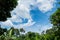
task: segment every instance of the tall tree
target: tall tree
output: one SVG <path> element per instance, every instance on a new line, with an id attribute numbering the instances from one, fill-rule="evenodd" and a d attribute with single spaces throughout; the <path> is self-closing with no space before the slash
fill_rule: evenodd
<path id="1" fill-rule="evenodd" d="M 52 14 L 50 18 L 51 18 L 51 23 L 55 26 L 60 26 L 60 6 L 59 6 L 56 11 Z M 60 2 L 57 3 L 60 5 Z"/>
<path id="2" fill-rule="evenodd" d="M 60 8 L 58 8 L 55 13 L 51 15 L 51 23 L 55 26 L 60 26 Z"/>
<path id="3" fill-rule="evenodd" d="M 20 32 L 24 32 L 26 31 L 22 28 L 20 28 Z"/>
<path id="4" fill-rule="evenodd" d="M 0 35 L 5 35 L 3 34 L 8 31 L 7 30 L 6 28 L 1 28 L 1 25 L 0 28 Z"/>
<path id="5" fill-rule="evenodd" d="M 0 21 L 6 21 L 7 19 L 7 18 L 11 17 L 10 11 L 11 11 L 15 8 L 17 4 L 17 0 L 0 0 Z"/>
<path id="6" fill-rule="evenodd" d="M 54 34 L 55 32 L 55 36 L 57 36 L 57 40 L 60 40 L 60 7 L 58 7 L 55 13 L 51 15 L 51 23 L 54 25 L 52 26 L 56 28 Z M 60 1 L 59 4 L 60 6 Z"/>

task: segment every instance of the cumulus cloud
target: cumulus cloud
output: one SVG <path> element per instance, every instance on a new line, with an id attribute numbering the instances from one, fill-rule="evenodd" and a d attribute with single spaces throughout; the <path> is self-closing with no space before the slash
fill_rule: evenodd
<path id="1" fill-rule="evenodd" d="M 28 23 L 27 23 L 16 25 L 13 26 L 16 28 L 18 27 L 18 29 L 21 28 L 29 27 L 35 24 L 35 22 L 31 22 L 31 20 L 29 20 Z"/>
<path id="2" fill-rule="evenodd" d="M 13 24 L 12 23 L 10 20 L 8 20 L 4 22 L 1 22 L 1 24 L 4 28 L 4 25 L 6 27 L 7 26 L 12 27 Z"/>
<path id="3" fill-rule="evenodd" d="M 41 11 L 46 12 L 52 9 L 53 7 L 53 3 L 54 5 L 55 0 L 19 0 L 18 3 L 17 7 L 11 12 L 12 17 L 5 22 L 2 22 L 2 25 L 4 25 L 8 26 L 6 25 L 10 26 L 14 26 L 15 28 L 19 28 L 29 26 L 31 26 L 36 23 L 34 21 L 31 17 L 30 11 L 31 9 L 30 5 L 37 6 L 40 10 Z M 28 22 L 26 23 L 21 23 L 24 21 L 21 19 L 28 19 Z M 18 23 L 20 24 L 15 25 L 14 23 L 13 25 L 13 22 Z"/>
<path id="4" fill-rule="evenodd" d="M 34 24 L 32 28 L 32 26 L 30 27 L 25 27 L 26 32 L 30 32 L 29 31 L 33 32 L 42 33 L 43 31 L 46 32 L 46 30 L 52 28 L 52 24 L 48 24 L 50 23 L 41 25 L 37 23 L 35 25 Z"/>
<path id="5" fill-rule="evenodd" d="M 50 11 L 54 6 L 54 2 L 55 4 L 56 0 L 37 0 L 38 5 L 39 3 L 38 7 L 41 11 L 45 12 Z"/>

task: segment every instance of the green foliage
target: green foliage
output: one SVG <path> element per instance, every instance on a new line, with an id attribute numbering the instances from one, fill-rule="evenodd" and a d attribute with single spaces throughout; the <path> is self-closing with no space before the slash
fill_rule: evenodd
<path id="1" fill-rule="evenodd" d="M 4 32 L 1 36 L 0 34 L 0 40 L 60 40 L 59 33 L 60 35 L 60 31 L 56 30 L 54 30 L 58 27 L 54 27 L 52 28 L 47 30 L 46 33 L 47 34 L 41 34 L 33 32 L 28 32 L 24 34 L 22 34 L 16 31 L 16 30 L 20 31 L 21 30 L 11 27 L 13 28 L 11 28 L 8 30 L 7 31 L 4 35 Z M 1 29 L 3 29 L 2 27 Z M 19 34 L 18 35 L 18 33 L 19 33 Z"/>
<path id="2" fill-rule="evenodd" d="M 7 29 L 3 28 L 0 27 L 0 35 L 3 35 L 6 31 L 7 33 Z"/>
<path id="3" fill-rule="evenodd" d="M 0 0 L 0 21 L 6 21 L 7 19 L 7 18 L 11 17 L 10 11 L 11 11 L 15 8 L 17 4 L 17 0 Z"/>
<path id="4" fill-rule="evenodd" d="M 22 28 L 20 28 L 20 32 L 24 32 L 26 31 Z"/>
<path id="5" fill-rule="evenodd" d="M 59 25 L 60 25 L 60 9 L 59 7 L 53 15 L 51 15 L 51 23 L 56 26 Z"/>
<path id="6" fill-rule="evenodd" d="M 53 24 L 53 28 L 50 30 L 48 30 L 52 32 L 52 30 L 54 35 L 55 33 L 55 40 L 60 40 L 60 7 L 58 8 L 57 9 L 54 14 L 51 15 L 51 23 Z M 59 4 L 60 6 L 60 1 Z"/>

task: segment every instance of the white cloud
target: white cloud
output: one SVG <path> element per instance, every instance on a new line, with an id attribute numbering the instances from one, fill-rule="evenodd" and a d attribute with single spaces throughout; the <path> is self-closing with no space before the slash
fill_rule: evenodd
<path id="1" fill-rule="evenodd" d="M 17 7 L 11 12 L 12 18 L 7 18 L 9 19 L 5 22 L 2 22 L 2 25 L 9 26 L 11 25 L 15 27 L 16 28 L 26 27 L 31 26 L 35 23 L 32 19 L 29 11 L 30 11 L 30 5 L 29 7 L 30 3 L 31 3 L 35 2 L 31 0 L 30 1 L 26 0 L 19 0 L 18 3 L 19 3 Z M 24 19 L 28 19 L 28 22 L 26 23 L 21 23 L 23 22 L 22 17 Z M 13 25 L 13 22 L 17 23 L 20 22 L 20 24 L 15 25 L 14 23 Z M 21 1 L 21 2 L 20 3 L 20 1 Z"/>
<path id="2" fill-rule="evenodd" d="M 19 28 L 29 26 L 31 26 L 36 23 L 34 21 L 31 17 L 30 10 L 30 8 L 31 10 L 30 5 L 36 6 L 41 10 L 39 11 L 46 12 L 52 9 L 53 8 L 53 4 L 55 0 L 36 0 L 38 1 L 34 0 L 19 0 L 18 2 L 18 6 L 11 12 L 12 18 L 8 19 L 6 22 L 2 22 L 3 25 L 8 26 L 6 25 L 13 26 L 16 28 Z M 23 22 L 22 17 L 24 19 L 28 19 L 28 22 L 26 23 L 22 23 Z M 19 22 L 23 24 L 14 25 L 13 22 L 19 23 L 17 22 Z"/>
<path id="3" fill-rule="evenodd" d="M 10 27 L 11 25 L 11 28 L 13 24 L 11 24 L 13 23 L 9 20 L 6 21 L 1 23 L 2 26 L 9 26 Z"/>
<path id="4" fill-rule="evenodd" d="M 38 7 L 42 12 L 46 12 L 51 10 L 54 6 L 54 3 L 57 1 L 55 0 L 37 0 L 38 5 L 39 3 Z"/>
<path id="5" fill-rule="evenodd" d="M 29 22 L 23 24 L 15 25 L 14 26 L 16 29 L 18 26 L 18 30 L 20 28 L 23 28 L 31 26 L 34 24 L 35 24 L 35 22 L 31 22 L 31 20 L 27 21 Z"/>
<path id="6" fill-rule="evenodd" d="M 29 27 L 25 27 L 26 32 L 30 32 L 29 31 L 33 32 L 42 33 L 42 32 L 47 30 L 48 29 L 52 28 L 52 24 L 44 24 L 42 25 L 37 23 L 35 24 L 34 25 Z"/>

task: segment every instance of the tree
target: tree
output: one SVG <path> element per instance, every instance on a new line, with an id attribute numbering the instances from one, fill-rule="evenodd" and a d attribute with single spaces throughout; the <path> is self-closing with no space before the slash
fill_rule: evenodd
<path id="1" fill-rule="evenodd" d="M 11 11 L 15 8 L 17 4 L 17 0 L 0 0 L 0 21 L 6 21 L 7 19 L 7 18 L 11 17 L 10 11 Z"/>
<path id="2" fill-rule="evenodd" d="M 7 30 L 6 28 L 1 28 L 0 26 L 0 35 L 5 35 L 3 34 L 8 31 Z"/>
<path id="3" fill-rule="evenodd" d="M 60 40 L 60 7 L 58 7 L 56 11 L 55 10 L 54 14 L 51 15 L 51 22 L 53 25 L 54 28 L 55 26 L 55 30 L 53 31 L 55 35 L 57 40 Z M 60 6 L 60 1 L 59 4 Z"/>
<path id="4" fill-rule="evenodd" d="M 8 31 L 8 35 L 10 36 L 15 35 L 16 36 L 20 35 L 20 34 L 19 30 L 14 28 L 15 27 L 11 27 Z"/>
<path id="5" fill-rule="evenodd" d="M 51 15 L 51 23 L 55 26 L 60 26 L 60 8 L 58 8 L 55 13 Z"/>
<path id="6" fill-rule="evenodd" d="M 40 40 L 40 35 L 37 33 L 33 32 L 29 32 L 25 34 L 25 40 Z"/>
<path id="7" fill-rule="evenodd" d="M 20 32 L 24 32 L 26 31 L 22 28 L 20 28 Z"/>
<path id="8" fill-rule="evenodd" d="M 60 26 L 60 7 L 58 7 L 56 11 L 51 15 L 50 19 L 51 23 L 55 26 Z M 58 3 L 60 6 L 60 1 Z"/>

